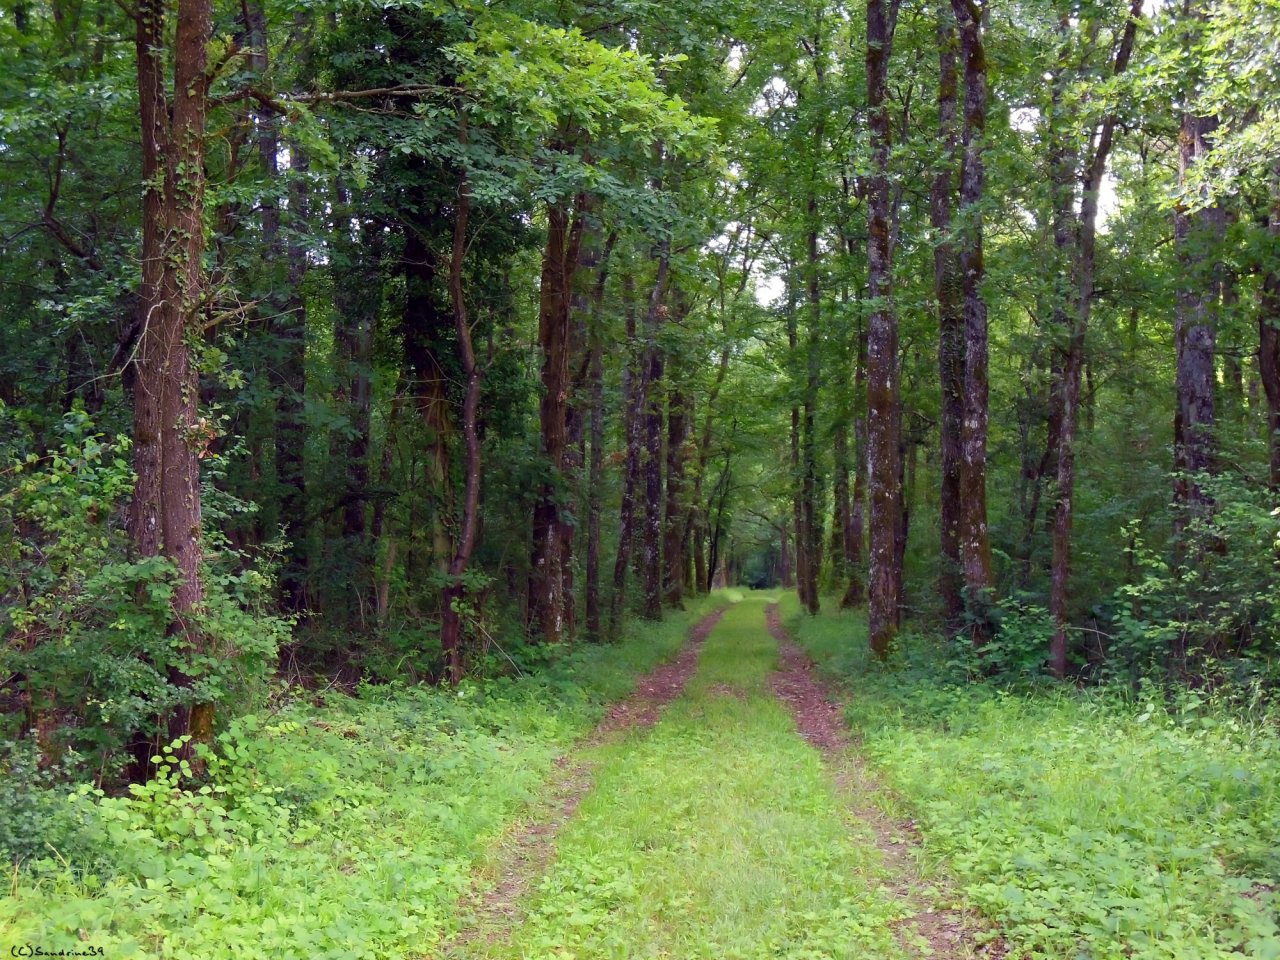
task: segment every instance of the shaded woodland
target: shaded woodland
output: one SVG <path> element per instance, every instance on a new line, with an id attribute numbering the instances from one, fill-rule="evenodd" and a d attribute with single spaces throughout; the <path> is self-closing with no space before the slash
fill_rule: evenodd
<path id="1" fill-rule="evenodd" d="M 146 779 L 160 749 L 184 735 L 183 756 L 283 683 L 435 683 L 526 671 L 580 645 L 615 640 L 629 617 L 655 621 L 719 585 L 794 586 L 805 608 L 866 606 L 873 654 L 889 658 L 905 630 L 954 646 L 978 675 L 1273 688 L 1280 623 L 1280 16 L 1273 0 L 784 3 L 340 4 L 284 5 L 265 0 L 17 0 L 0 11 L 0 737 L 109 786 Z"/>

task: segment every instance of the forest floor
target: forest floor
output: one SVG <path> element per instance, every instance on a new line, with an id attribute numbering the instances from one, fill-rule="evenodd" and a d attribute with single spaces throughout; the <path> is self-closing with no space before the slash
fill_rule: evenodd
<path id="1" fill-rule="evenodd" d="M 642 681 L 636 694 L 610 713 L 555 779 L 537 817 L 511 830 L 487 872 L 487 888 L 463 902 L 465 928 L 443 952 L 457 958 L 808 958 L 1000 957 L 1004 948 L 970 915 L 953 908 L 954 898 L 939 878 L 923 879 L 916 864 L 910 825 L 894 821 L 869 801 L 877 790 L 850 745 L 840 709 L 781 626 L 775 602 L 755 594 L 704 620 L 679 658 Z"/>
<path id="2" fill-rule="evenodd" d="M 1218 701 L 1206 693 L 1067 688 L 1040 680 L 975 682 L 956 671 L 954 649 L 934 634 L 907 632 L 889 665 L 870 661 L 861 611 L 802 615 L 795 597 L 728 590 L 694 600 L 659 623 L 629 622 L 618 644 L 581 644 L 521 676 L 466 683 L 456 690 L 417 685 L 365 686 L 356 695 L 308 695 L 229 723 L 205 781 L 158 780 L 125 796 L 50 793 L 14 823 L 43 838 L 50 853 L 15 865 L 0 896 L 0 948 L 153 960 L 316 960 L 896 960 L 957 958 L 1067 960 L 1280 960 L 1280 745 L 1275 714 L 1265 703 Z"/>

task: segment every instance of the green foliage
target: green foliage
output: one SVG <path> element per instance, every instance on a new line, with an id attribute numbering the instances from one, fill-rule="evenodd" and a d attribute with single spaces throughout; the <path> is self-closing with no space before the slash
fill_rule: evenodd
<path id="1" fill-rule="evenodd" d="M 1273 685 L 1277 679 L 1275 660 L 1280 639 L 1280 515 L 1273 495 L 1264 488 L 1224 476 L 1199 478 L 1214 503 L 1212 513 L 1191 523 L 1184 533 L 1183 562 L 1174 563 L 1146 547 L 1135 534 L 1132 539 L 1138 577 L 1118 590 L 1109 620 L 1116 639 L 1103 673 L 1122 676 L 1159 671 L 1168 661 L 1170 650 L 1186 651 L 1186 662 L 1173 667 L 1215 681 L 1230 681 L 1244 685 L 1258 679 Z"/>
<path id="2" fill-rule="evenodd" d="M 0 811 L 0 861 L 9 864 L 52 857 L 76 859 L 91 855 L 96 841 L 91 829 L 96 823 L 78 816 L 78 811 L 66 802 L 66 791 L 79 772 L 78 756 L 68 751 L 55 762 L 42 765 L 39 746 L 31 736 L 22 740 L 0 742 Z"/>
<path id="3" fill-rule="evenodd" d="M 948 684 L 945 650 L 933 640 L 911 638 L 887 670 L 833 655 L 866 629 L 856 614 L 794 619 L 798 639 L 851 689 L 848 715 L 874 765 L 921 828 L 925 852 L 955 874 L 967 896 L 1005 928 L 1018 956 L 1109 960 L 1195 960 L 1280 956 L 1273 881 L 1280 866 L 1273 849 L 1280 807 L 1280 743 L 1272 717 L 1188 694 L 1166 700 L 1154 690 L 1137 698 L 1112 687 L 1081 694 L 1061 690 L 1017 693 L 988 684 Z"/>
<path id="4" fill-rule="evenodd" d="M 423 686 L 365 685 L 356 698 L 330 693 L 293 700 L 270 712 L 233 719 L 204 756 L 208 772 L 196 779 L 174 743 L 162 758 L 153 780 L 117 798 L 89 788 L 49 790 L 24 795 L 20 821 L 2 829 L 33 855 L 13 876 L 11 895 L 0 898 L 0 926 L 10 937 L 60 950 L 82 946 L 81 930 L 111 956 L 229 958 L 251 952 L 280 957 L 295 955 L 381 957 L 427 953 L 456 927 L 455 902 L 471 883 L 470 869 L 515 814 L 533 799 L 558 756 L 603 713 L 604 703 L 629 691 L 638 670 L 649 669 L 679 646 L 691 622 L 720 600 L 710 599 L 658 626 L 631 624 L 619 645 L 579 647 L 534 677 L 465 684 L 455 692 Z M 54 853 L 25 839 L 33 811 L 91 826 L 92 847 Z"/>
<path id="5" fill-rule="evenodd" d="M 288 636 L 288 623 L 263 606 L 273 586 L 269 573 L 223 543 L 206 575 L 206 598 L 193 619 L 208 645 L 198 654 L 177 643 L 171 631 L 172 564 L 160 557 L 133 559 L 123 525 L 123 504 L 133 488 L 127 438 L 104 438 L 81 411 L 64 418 L 61 445 L 43 459 L 34 454 L 10 460 L 0 493 L 0 612 L 0 671 L 8 680 L 5 690 L 19 708 L 6 711 L 10 737 L 32 728 L 49 760 L 71 748 L 97 780 L 112 779 L 130 737 L 154 735 L 163 729 L 163 718 L 177 706 L 195 702 L 250 703 L 275 662 L 277 648 Z M 178 671 L 196 680 L 191 686 L 176 685 L 171 678 Z M 222 516 L 216 505 L 211 519 Z"/>

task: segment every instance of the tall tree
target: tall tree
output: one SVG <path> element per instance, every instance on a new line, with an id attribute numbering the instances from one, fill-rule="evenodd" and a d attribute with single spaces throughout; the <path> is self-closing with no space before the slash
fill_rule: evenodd
<path id="1" fill-rule="evenodd" d="M 204 159 L 209 77 L 208 51 L 212 35 L 212 12 L 209 0 L 178 0 L 169 41 L 170 15 L 168 0 L 142 0 L 136 11 L 135 47 L 142 140 L 143 203 L 142 274 L 138 320 L 140 327 L 134 358 L 134 464 L 136 475 L 130 530 L 139 555 L 164 557 L 173 563 L 177 577 L 171 600 L 172 627 L 189 657 L 204 654 L 206 645 L 195 613 L 203 597 L 201 536 L 200 459 L 212 436 L 210 425 L 200 417 L 198 375 L 190 344 L 199 338 L 208 292 L 204 271 L 205 193 Z M 191 701 L 180 705 L 169 721 L 169 735 L 191 734 L 193 743 L 209 741 L 213 731 L 213 704 L 193 693 Z M 173 91 L 168 93 L 165 77 L 168 54 L 172 53 Z M 179 673 L 170 679 L 189 689 L 195 678 Z"/>
<path id="2" fill-rule="evenodd" d="M 543 255 L 539 308 L 538 340 L 542 356 L 542 395 L 539 407 L 542 450 L 550 474 L 539 493 L 533 516 L 533 552 L 529 585 L 529 624 L 536 634 L 549 643 L 558 643 L 564 638 L 568 599 L 565 589 L 565 553 L 561 525 L 566 523 L 563 478 L 568 448 L 567 417 L 570 348 L 571 294 L 588 213 L 588 197 L 580 194 L 572 200 L 547 203 L 547 235 Z"/>
<path id="3" fill-rule="evenodd" d="M 1259 312 L 1259 346 L 1258 357 L 1259 373 L 1265 395 L 1266 413 L 1265 425 L 1269 455 L 1269 471 L 1271 488 L 1280 492 L 1280 164 L 1276 165 L 1271 178 L 1271 203 L 1268 219 L 1268 233 L 1273 243 L 1273 259 L 1266 270 L 1263 287 L 1262 308 Z"/>
<path id="4" fill-rule="evenodd" d="M 1179 508 L 1175 520 L 1175 531 L 1182 536 L 1195 519 L 1207 517 L 1212 501 L 1197 477 L 1215 469 L 1215 353 L 1224 274 L 1219 252 L 1226 228 L 1226 211 L 1219 201 L 1183 195 L 1174 211 L 1174 234 L 1182 276 L 1177 290 L 1174 327 L 1176 359 L 1174 437 L 1175 500 Z M 1184 191 L 1191 190 L 1200 163 L 1210 151 L 1219 120 L 1215 113 L 1206 111 L 1196 87 L 1200 74 L 1194 68 L 1189 71 L 1179 138 L 1178 183 Z M 1191 44 L 1204 28 L 1207 8 L 1198 0 L 1183 0 L 1180 16 L 1186 44 Z"/>
<path id="5" fill-rule="evenodd" d="M 952 0 L 960 35 L 964 78 L 964 160 L 961 171 L 960 212 L 964 220 L 964 239 L 959 258 L 963 290 L 965 328 L 963 426 L 961 436 L 959 545 L 966 597 L 970 607 L 975 640 L 980 642 L 988 636 L 983 611 L 994 582 L 987 516 L 986 480 L 988 417 L 988 349 L 987 308 L 981 287 L 985 273 L 982 207 L 985 185 L 984 159 L 987 98 L 987 68 L 982 24 L 983 10 L 974 0 Z"/>
<path id="6" fill-rule="evenodd" d="M 473 343 L 464 290 L 464 272 L 472 198 L 470 181 L 464 171 L 459 178 L 453 217 L 454 223 L 450 253 L 448 286 L 464 386 L 461 427 L 464 445 L 464 483 L 459 530 L 448 568 L 448 578 L 442 596 L 441 645 L 446 657 L 450 682 L 456 686 L 462 680 L 463 603 L 467 594 L 466 574 L 478 533 L 482 466 L 479 430 L 481 375 Z M 465 113 L 459 110 L 459 142 L 465 148 L 468 139 Z"/>
<path id="7" fill-rule="evenodd" d="M 1070 614 L 1070 580 L 1075 474 L 1075 445 L 1086 337 L 1095 293 L 1097 221 L 1100 195 L 1114 138 L 1117 116 L 1114 109 L 1105 114 L 1095 137 L 1091 135 L 1092 155 L 1088 156 L 1076 235 L 1074 319 L 1063 362 L 1060 388 L 1057 465 L 1057 499 L 1053 524 L 1053 556 L 1050 610 L 1055 622 L 1055 630 L 1050 653 L 1051 668 L 1058 679 L 1065 678 L 1067 666 L 1067 630 Z M 1142 0 L 1133 0 L 1127 22 L 1120 32 L 1112 70 L 1113 77 L 1125 71 L 1132 53 L 1138 21 L 1142 14 Z"/>
<path id="8" fill-rule="evenodd" d="M 896 544 L 900 523 L 901 499 L 900 452 L 901 410 L 899 387 L 898 325 L 893 303 L 893 249 L 890 230 L 893 195 L 889 170 L 892 129 L 888 98 L 888 72 L 899 6 L 898 0 L 868 0 L 867 17 L 866 73 L 868 112 L 872 149 L 872 171 L 868 186 L 869 230 L 868 245 L 869 293 L 873 303 L 868 332 L 867 393 L 868 417 L 868 470 L 870 481 L 870 573 L 868 586 L 871 649 L 879 659 L 887 657 L 901 621 L 900 598 L 901 581 Z"/>
<path id="9" fill-rule="evenodd" d="M 957 23 L 948 3 L 938 7 L 939 82 L 938 87 L 939 140 L 943 149 L 930 191 L 931 224 L 936 232 L 934 252 L 934 294 L 937 304 L 939 326 L 940 440 L 940 528 L 941 570 L 939 585 L 944 614 L 952 627 L 958 627 L 963 609 L 961 558 L 960 554 L 961 472 L 965 369 L 965 318 L 958 258 L 950 236 L 956 164 L 958 157 L 959 129 L 957 122 Z"/>

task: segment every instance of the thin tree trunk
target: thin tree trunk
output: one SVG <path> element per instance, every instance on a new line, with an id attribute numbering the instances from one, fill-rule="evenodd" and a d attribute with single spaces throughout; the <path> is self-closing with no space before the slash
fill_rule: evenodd
<path id="1" fill-rule="evenodd" d="M 1259 340 L 1258 367 L 1266 402 L 1266 425 L 1270 470 L 1270 485 L 1274 491 L 1280 491 L 1280 164 L 1273 173 L 1271 210 L 1269 217 L 1268 232 L 1272 240 L 1273 259 L 1265 273 L 1259 318 Z"/>
<path id="2" fill-rule="evenodd" d="M 643 587 L 642 617 L 649 620 L 660 620 L 662 616 L 662 525 L 663 518 L 662 453 L 664 352 L 660 342 L 660 332 L 669 312 L 665 302 L 670 275 L 670 256 L 669 241 L 664 241 L 659 250 L 656 277 L 651 293 L 645 322 L 644 429 L 644 444 L 645 456 L 643 471 L 645 498 L 645 510 L 641 541 L 641 563 Z"/>
<path id="3" fill-rule="evenodd" d="M 944 615 L 951 631 L 958 628 L 963 610 L 961 563 L 959 545 L 960 495 L 965 357 L 964 313 L 958 260 L 950 236 L 952 199 L 958 148 L 956 36 L 955 19 L 948 5 L 939 7 L 939 20 L 939 137 L 944 149 L 931 192 L 931 223 L 938 235 L 934 252 L 934 288 L 939 320 L 939 378 L 941 394 L 940 427 L 940 472 L 941 573 L 939 585 Z"/>
<path id="4" fill-rule="evenodd" d="M 898 632 L 901 617 L 896 542 L 899 527 L 901 410 L 899 392 L 898 323 L 892 300 L 892 249 L 890 233 L 892 193 L 889 177 L 889 159 L 892 131 L 887 98 L 887 78 L 898 7 L 898 0 L 868 0 L 866 69 L 873 170 L 868 187 L 869 215 L 868 263 L 870 296 L 873 302 L 868 334 L 867 394 L 868 410 L 868 462 L 871 508 L 869 600 L 870 644 L 876 658 L 885 659 Z"/>
<path id="5" fill-rule="evenodd" d="M 442 599 L 441 645 L 446 660 L 450 684 L 455 686 L 462 681 L 463 669 L 462 605 L 467 595 L 465 576 L 477 535 L 479 519 L 479 502 L 482 466 L 478 423 L 481 382 L 464 298 L 463 275 L 471 200 L 470 184 L 464 171 L 460 177 L 456 198 L 449 276 L 449 295 L 458 343 L 459 358 L 465 385 L 461 427 L 465 452 L 465 476 L 462 509 L 455 549 L 449 563 L 447 580 Z M 467 141 L 464 114 L 459 110 L 459 139 L 464 146 Z"/>
<path id="6" fill-rule="evenodd" d="M 698 457 L 691 501 L 688 511 L 685 537 L 687 541 L 692 541 L 694 558 L 694 591 L 702 595 L 710 590 L 710 572 L 706 564 L 705 541 L 708 533 L 707 514 L 703 507 L 703 494 L 705 477 L 709 461 L 717 399 L 727 375 L 731 354 L 730 349 L 726 346 L 721 352 L 716 377 L 707 396 L 706 407 L 698 449 Z"/>
<path id="7" fill-rule="evenodd" d="M 808 610 L 812 603 L 808 592 L 810 585 L 808 548 L 810 543 L 807 525 L 808 514 L 805 507 L 805 493 L 801 453 L 801 405 L 793 398 L 790 413 L 790 458 L 792 489 L 792 505 L 794 540 L 794 565 L 795 583 L 801 604 Z M 798 319 L 794 293 L 788 276 L 787 330 L 789 354 L 794 397 L 795 364 L 798 353 Z"/>
<path id="8" fill-rule="evenodd" d="M 970 607 L 975 642 L 982 643 L 987 637 L 985 607 L 994 584 L 991 551 L 987 524 L 986 475 L 988 408 L 988 348 L 987 309 L 981 290 L 984 274 L 981 204 L 984 193 L 984 144 L 987 92 L 986 64 L 981 22 L 981 10 L 973 0 L 952 0 L 960 32 L 965 85 L 963 142 L 965 153 L 961 176 L 960 209 L 965 219 L 964 241 L 960 255 L 965 317 L 965 380 L 960 479 L 960 552 L 966 599 Z"/>
<path id="9" fill-rule="evenodd" d="M 334 212 L 335 283 L 333 328 L 335 387 L 335 403 L 346 418 L 346 431 L 332 434 L 331 455 L 342 467 L 344 480 L 338 504 L 344 546 L 341 554 L 357 600 L 363 597 L 375 578 L 369 577 L 372 561 L 368 532 L 367 506 L 370 481 L 369 449 L 372 414 L 372 343 L 382 304 L 381 258 L 383 245 L 381 228 L 361 218 L 358 241 L 351 238 L 351 221 L 359 216 L 360 203 L 340 181 L 334 189 L 337 196 Z M 362 620 L 364 608 L 362 603 L 358 612 Z"/>
<path id="10" fill-rule="evenodd" d="M 865 331 L 858 332 L 854 390 L 854 396 L 862 410 L 854 417 L 854 474 L 849 533 L 846 548 L 849 570 L 847 587 L 841 602 L 841 609 L 857 608 L 866 602 L 866 575 L 863 562 L 868 474 L 868 417 L 866 404 L 867 338 Z"/>
<path id="11" fill-rule="evenodd" d="M 808 204 L 810 227 L 808 235 L 807 290 L 809 309 L 805 354 L 806 366 L 801 437 L 802 480 L 801 495 L 806 558 L 805 585 L 806 608 L 810 615 L 816 615 L 821 607 L 818 582 L 822 563 L 822 521 L 818 503 L 820 495 L 817 461 L 817 443 L 815 433 L 815 419 L 821 370 L 819 350 L 820 328 L 820 260 L 817 223 L 818 211 L 816 199 L 811 197 Z M 824 127 L 820 122 L 816 134 L 819 150 Z"/>
<path id="12" fill-rule="evenodd" d="M 688 430 L 686 410 L 687 397 L 682 388 L 673 383 L 668 393 L 667 428 L 667 470 L 664 539 L 665 602 L 672 607 L 682 608 L 684 580 L 684 535 L 686 512 L 683 501 L 685 481 L 685 446 Z"/>
<path id="13" fill-rule="evenodd" d="M 276 383 L 276 440 L 275 461 L 281 523 L 289 548 L 288 560 L 281 571 L 280 584 L 286 607 L 297 611 L 305 607 L 306 531 L 305 435 L 306 345 L 307 313 L 303 287 L 307 271 L 307 256 L 300 237 L 310 228 L 310 206 L 305 172 L 310 162 L 303 148 L 295 143 L 290 148 L 289 206 L 287 220 L 289 236 L 285 246 L 286 276 L 288 295 L 285 299 L 285 315 L 279 318 L 275 328 L 280 352 Z"/>
<path id="14" fill-rule="evenodd" d="M 589 430 L 590 452 L 588 475 L 587 543 L 585 578 L 585 615 L 587 636 L 595 642 L 603 639 L 600 587 L 600 554 L 602 499 L 604 476 L 604 397 L 602 308 L 608 277 L 608 264 L 618 236 L 615 230 L 609 235 L 599 262 L 592 303 L 591 327 L 589 333 L 589 361 L 588 365 L 590 420 Z"/>
<path id="15" fill-rule="evenodd" d="M 1050 652 L 1051 669 L 1058 679 L 1065 679 L 1067 665 L 1074 482 L 1074 447 L 1079 410 L 1082 367 L 1085 360 L 1085 342 L 1094 294 L 1097 221 L 1099 196 L 1113 141 L 1116 116 L 1110 113 L 1103 122 L 1086 175 L 1079 223 L 1076 267 L 1075 319 L 1064 364 L 1061 394 L 1057 485 L 1058 493 L 1053 525 L 1053 556 L 1050 608 L 1056 626 Z M 1118 75 L 1126 69 L 1136 36 L 1137 22 L 1142 13 L 1143 0 L 1134 0 L 1116 56 L 1113 75 Z"/>
<path id="16" fill-rule="evenodd" d="M 608 636 L 615 639 L 619 634 L 625 601 L 626 584 L 636 532 L 635 528 L 636 504 L 641 476 L 643 433 L 644 366 L 638 341 L 634 280 L 628 272 L 622 279 L 627 348 L 623 376 L 625 462 L 620 513 L 618 547 L 614 566 L 608 628 Z"/>
<path id="17" fill-rule="evenodd" d="M 850 542 L 852 522 L 851 511 L 849 435 L 848 421 L 842 417 L 837 420 L 833 434 L 833 511 L 830 544 L 832 583 L 843 584 L 851 571 Z"/>

